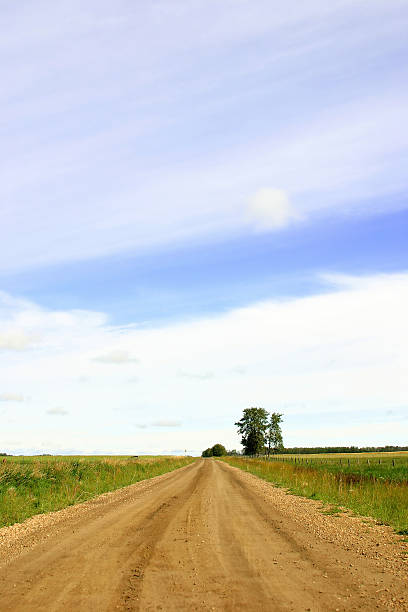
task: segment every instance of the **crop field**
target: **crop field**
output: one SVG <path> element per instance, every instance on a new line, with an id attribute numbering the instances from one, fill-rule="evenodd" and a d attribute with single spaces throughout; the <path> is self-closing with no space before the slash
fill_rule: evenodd
<path id="1" fill-rule="evenodd" d="M 173 470 L 189 464 L 195 459 L 188 457 L 159 457 L 145 456 L 137 458 L 128 456 L 109 457 L 95 456 L 56 456 L 10 457 L 0 458 L 0 527 L 22 521 L 31 516 L 60 509 L 81 502 L 108 491 L 114 490 Z"/>
<path id="2" fill-rule="evenodd" d="M 399 453 L 371 453 L 335 455 L 274 455 L 269 458 L 222 457 L 222 460 L 233 466 L 244 470 L 275 484 L 286 488 L 292 493 L 326 502 L 330 506 L 324 511 L 336 514 L 346 508 L 364 516 L 371 516 L 380 522 L 391 525 L 399 533 L 408 535 L 408 451 Z"/>

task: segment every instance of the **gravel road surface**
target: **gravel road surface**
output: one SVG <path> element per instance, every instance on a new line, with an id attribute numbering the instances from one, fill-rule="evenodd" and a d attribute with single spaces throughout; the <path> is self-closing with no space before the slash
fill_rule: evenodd
<path id="1" fill-rule="evenodd" d="M 351 515 L 331 516 L 322 514 L 322 504 L 290 495 L 244 472 L 212 459 L 204 459 L 178 470 L 99 497 L 94 500 L 53 513 L 34 517 L 22 524 L 0 529 L 0 610 L 9 612 L 88 611 L 137 610 L 146 611 L 213 610 L 342 612 L 347 611 L 408 610 L 408 578 L 406 544 L 388 528 Z"/>

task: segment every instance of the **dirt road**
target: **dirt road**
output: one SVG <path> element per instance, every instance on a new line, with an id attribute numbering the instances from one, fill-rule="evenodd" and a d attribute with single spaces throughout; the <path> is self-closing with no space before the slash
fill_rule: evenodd
<path id="1" fill-rule="evenodd" d="M 55 611 L 167 610 L 342 611 L 406 610 L 407 592 L 404 561 L 398 557 L 398 546 L 386 532 L 370 527 L 365 535 L 365 524 L 350 518 L 344 525 L 339 518 L 322 516 L 316 503 L 293 497 L 247 474 L 211 459 L 207 459 L 149 481 L 137 484 L 77 507 L 31 519 L 26 525 L 0 530 L 0 556 L 0 611 L 42 612 Z M 328 528 L 332 524 L 334 530 L 349 529 L 351 541 L 362 533 L 379 551 L 376 556 L 350 545 L 347 534 L 340 541 Z"/>

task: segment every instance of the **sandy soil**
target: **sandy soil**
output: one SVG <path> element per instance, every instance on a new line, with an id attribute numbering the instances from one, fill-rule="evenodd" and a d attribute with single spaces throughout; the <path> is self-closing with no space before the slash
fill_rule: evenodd
<path id="1" fill-rule="evenodd" d="M 0 529 L 0 611 L 48 611 L 175 610 L 334 611 L 408 610 L 408 574 L 404 543 L 388 528 L 351 516 L 329 516 L 322 514 L 321 503 L 292 496 L 246 473 L 211 459 L 205 459 L 181 469 L 100 497 L 89 502 L 58 512 L 31 518 L 23 524 Z"/>

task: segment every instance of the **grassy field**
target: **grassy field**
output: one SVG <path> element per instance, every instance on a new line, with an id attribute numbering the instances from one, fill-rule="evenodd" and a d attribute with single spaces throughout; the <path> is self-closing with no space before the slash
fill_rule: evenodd
<path id="1" fill-rule="evenodd" d="M 57 461 L 72 462 L 78 461 L 85 462 L 91 462 L 105 460 L 131 460 L 136 459 L 140 462 L 151 462 L 158 459 L 169 458 L 173 456 L 163 456 L 143 455 L 139 456 L 123 455 L 73 455 L 37 455 L 33 456 L 17 455 L 7 455 L 4 457 L 0 456 L 0 463 L 4 460 L 8 463 L 28 464 L 42 462 L 59 462 Z"/>
<path id="2" fill-rule="evenodd" d="M 335 513 L 341 508 L 348 508 L 361 515 L 371 516 L 380 522 L 391 525 L 399 533 L 408 534 L 408 453 L 400 453 L 385 457 L 383 453 L 358 454 L 337 456 L 329 455 L 325 456 L 319 455 L 274 456 L 268 460 L 264 458 L 222 457 L 222 459 L 231 465 L 250 472 L 257 476 L 289 490 L 295 494 L 322 501 L 335 506 L 329 511 Z"/>
<path id="3" fill-rule="evenodd" d="M 337 473 L 358 475 L 362 477 L 375 478 L 392 481 L 401 482 L 408 482 L 408 450 L 403 452 L 387 453 L 362 453 L 336 454 L 296 455 L 274 455 L 269 458 L 270 461 L 282 461 L 293 464 Z"/>
<path id="4" fill-rule="evenodd" d="M 56 510 L 84 501 L 105 492 L 120 488 L 173 470 L 195 461 L 190 457 L 156 457 L 146 456 L 138 458 L 124 457 L 77 457 L 37 456 L 35 457 L 12 457 L 0 458 L 0 527 L 22 521 L 33 515 Z"/>

